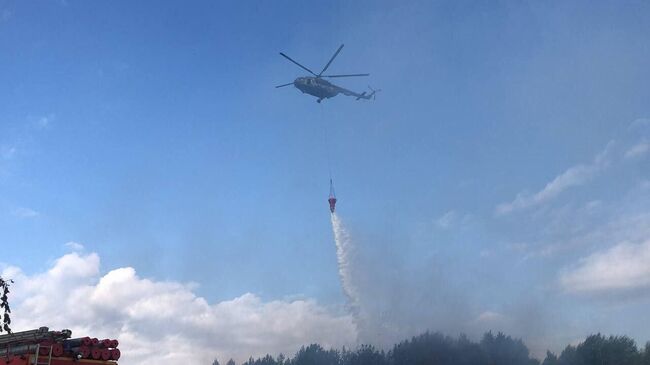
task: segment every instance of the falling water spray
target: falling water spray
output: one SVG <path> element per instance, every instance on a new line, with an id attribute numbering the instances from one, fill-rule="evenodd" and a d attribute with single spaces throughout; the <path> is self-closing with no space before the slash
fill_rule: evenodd
<path id="1" fill-rule="evenodd" d="M 360 298 L 357 289 L 352 280 L 352 266 L 351 262 L 353 246 L 349 234 L 342 223 L 338 215 L 335 212 L 331 214 L 331 220 L 336 246 L 339 276 L 344 293 L 347 298 L 351 313 L 357 321 L 359 320 Z"/>

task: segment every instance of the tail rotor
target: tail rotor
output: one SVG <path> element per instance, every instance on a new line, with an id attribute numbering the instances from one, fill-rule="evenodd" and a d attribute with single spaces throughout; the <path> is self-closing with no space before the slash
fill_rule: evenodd
<path id="1" fill-rule="evenodd" d="M 371 91 L 371 92 L 368 97 L 372 97 L 373 100 L 376 100 L 376 93 L 381 91 L 381 89 L 373 89 L 372 87 L 368 86 L 368 87 Z"/>

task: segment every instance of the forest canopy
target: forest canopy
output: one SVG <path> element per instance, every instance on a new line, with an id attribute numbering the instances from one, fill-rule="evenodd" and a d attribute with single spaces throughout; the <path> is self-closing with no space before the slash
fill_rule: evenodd
<path id="1" fill-rule="evenodd" d="M 453 337 L 427 332 L 396 344 L 388 351 L 380 350 L 370 345 L 362 345 L 355 350 L 345 349 L 326 349 L 318 344 L 305 345 L 290 359 L 281 354 L 276 357 L 269 355 L 255 359 L 251 358 L 240 365 L 650 365 L 650 342 L 644 348 L 639 350 L 634 340 L 626 336 L 604 336 L 600 334 L 590 335 L 577 346 L 569 345 L 558 355 L 549 351 L 541 362 L 531 356 L 529 350 L 522 340 L 510 337 L 500 332 L 496 334 L 489 332 L 485 333 L 479 342 L 474 342 L 464 335 Z"/>

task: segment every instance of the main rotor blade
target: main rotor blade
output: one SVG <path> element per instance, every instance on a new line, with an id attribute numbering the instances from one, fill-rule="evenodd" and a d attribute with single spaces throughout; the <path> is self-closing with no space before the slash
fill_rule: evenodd
<path id="1" fill-rule="evenodd" d="M 318 76 L 319 77 L 326 71 L 332 62 L 336 57 L 344 46 L 344 44 L 341 44 L 341 45 L 334 54 L 329 61 L 325 66 Z"/>
<path id="2" fill-rule="evenodd" d="M 298 66 L 312 74 L 312 75 L 317 76 L 316 74 L 304 66 L 300 64 L 294 60 L 292 59 L 288 56 L 281 52 L 279 54 L 287 59 Z"/>
<path id="3" fill-rule="evenodd" d="M 289 83 L 281 85 L 275 86 L 275 88 L 279 88 L 295 84 L 292 82 L 290 83 Z"/>
<path id="4" fill-rule="evenodd" d="M 354 74 L 336 75 L 324 75 L 320 77 L 324 77 L 331 78 L 344 77 L 351 77 L 364 76 L 368 76 L 371 74 L 367 73 L 365 74 Z"/>

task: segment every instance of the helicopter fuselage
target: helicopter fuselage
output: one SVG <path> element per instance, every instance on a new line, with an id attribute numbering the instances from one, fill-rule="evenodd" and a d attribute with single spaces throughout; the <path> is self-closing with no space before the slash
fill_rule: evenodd
<path id="1" fill-rule="evenodd" d="M 306 76 L 308 77 L 299 77 L 294 80 L 294 86 L 299 90 L 304 93 L 312 95 L 316 97 L 320 100 L 327 98 L 331 98 L 337 95 L 341 90 L 341 88 L 321 78 Z"/>

